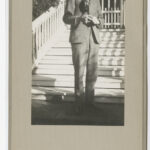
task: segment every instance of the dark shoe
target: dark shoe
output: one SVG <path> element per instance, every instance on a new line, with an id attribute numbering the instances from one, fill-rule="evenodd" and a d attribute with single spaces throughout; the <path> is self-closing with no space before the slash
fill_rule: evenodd
<path id="1" fill-rule="evenodd" d="M 96 103 L 91 102 L 89 103 L 85 103 L 84 108 L 84 110 L 92 112 L 98 111 L 99 113 L 100 109 L 97 105 Z"/>
<path id="2" fill-rule="evenodd" d="M 79 104 L 75 106 L 75 112 L 78 116 L 79 115 L 83 113 L 83 105 L 80 104 L 79 106 Z"/>
<path id="3" fill-rule="evenodd" d="M 89 112 L 90 111 L 93 104 L 94 103 L 89 102 L 85 102 L 83 106 L 84 113 L 85 112 Z"/>
<path id="4" fill-rule="evenodd" d="M 94 104 L 93 103 L 92 101 L 86 101 L 84 105 L 86 106 L 84 107 L 90 107 Z"/>
<path id="5" fill-rule="evenodd" d="M 101 111 L 101 107 L 100 109 L 99 104 L 95 103 L 94 102 L 91 106 L 91 110 L 92 109 L 95 111 L 100 112 Z"/>

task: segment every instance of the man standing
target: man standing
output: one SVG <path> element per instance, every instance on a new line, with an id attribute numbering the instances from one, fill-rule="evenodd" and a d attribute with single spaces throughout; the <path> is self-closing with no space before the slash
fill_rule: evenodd
<path id="1" fill-rule="evenodd" d="M 76 107 L 76 111 L 77 113 L 81 113 L 83 109 L 82 109 L 84 105 L 92 105 L 94 101 L 94 90 L 97 77 L 98 73 L 98 62 L 99 38 L 99 29 L 102 27 L 103 23 L 103 18 L 101 10 L 101 8 L 99 0 L 67 0 L 66 4 L 65 13 L 63 19 L 64 22 L 71 25 L 70 37 L 69 41 L 71 42 L 72 48 L 72 58 L 74 67 L 75 77 L 75 87 Z M 86 69 L 86 82 L 85 93 L 84 91 L 83 82 L 83 78 L 85 67 Z"/>

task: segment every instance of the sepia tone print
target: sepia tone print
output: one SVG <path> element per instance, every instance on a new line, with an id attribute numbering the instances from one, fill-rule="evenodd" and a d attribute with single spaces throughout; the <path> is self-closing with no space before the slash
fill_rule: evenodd
<path id="1" fill-rule="evenodd" d="M 33 0 L 33 11 L 32 34 L 32 117 L 31 115 L 32 125 L 109 125 L 124 126 L 124 95 L 125 91 L 124 87 L 125 81 L 124 79 L 125 75 L 124 71 L 125 59 L 125 19 L 124 14 L 126 0 L 59 0 Z M 85 53 L 80 54 L 84 49 L 80 44 L 85 42 L 88 47 L 88 57 L 84 66 L 78 62 L 85 60 Z M 76 1 L 76 5 L 72 5 L 71 1 Z M 98 14 L 94 13 L 97 8 L 98 10 Z M 87 29 L 90 32 L 83 32 Z M 78 71 L 82 70 L 83 75 Z M 82 17 L 78 16 L 78 14 L 82 14 Z M 96 17 L 96 21 L 94 21 L 93 17 Z M 89 80 L 94 78 L 94 82 Z M 88 69 L 89 63 L 92 64 Z M 78 9 L 79 13 L 74 10 Z M 89 8 L 85 9 L 87 5 Z M 86 5 L 84 7 L 84 1 Z M 78 56 L 81 56 L 80 60 Z M 97 65 L 95 68 L 95 62 Z M 78 7 L 78 2 L 80 7 Z"/>

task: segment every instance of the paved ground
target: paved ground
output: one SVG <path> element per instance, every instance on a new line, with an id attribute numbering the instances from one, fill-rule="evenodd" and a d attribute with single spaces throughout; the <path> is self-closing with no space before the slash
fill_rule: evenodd
<path id="1" fill-rule="evenodd" d="M 106 126 L 113 125 L 124 125 L 124 104 L 122 103 L 119 104 L 115 103 L 97 103 L 97 109 L 87 108 L 85 110 L 83 114 L 79 115 L 75 114 L 74 109 L 74 105 L 76 105 L 72 102 L 52 102 L 48 101 L 32 100 L 32 124 L 35 125 L 108 125 Z"/>

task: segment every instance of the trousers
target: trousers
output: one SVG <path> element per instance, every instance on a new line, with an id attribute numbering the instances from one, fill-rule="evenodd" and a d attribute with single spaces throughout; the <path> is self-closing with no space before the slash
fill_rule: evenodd
<path id="1" fill-rule="evenodd" d="M 89 35 L 86 36 L 90 36 L 89 37 L 87 41 L 80 43 L 72 43 L 72 59 L 74 68 L 75 84 L 75 94 L 76 102 L 80 103 L 84 102 L 91 103 L 94 101 L 95 87 L 96 79 L 97 81 L 98 71 L 98 56 L 99 44 L 96 43 L 92 29 Z M 85 70 L 86 70 L 85 88 L 84 90 L 83 78 Z"/>

